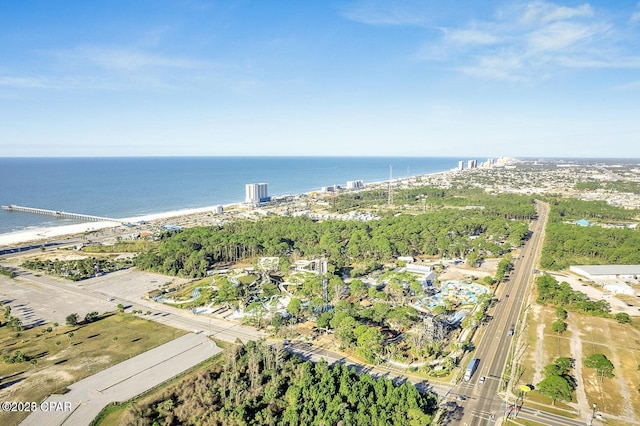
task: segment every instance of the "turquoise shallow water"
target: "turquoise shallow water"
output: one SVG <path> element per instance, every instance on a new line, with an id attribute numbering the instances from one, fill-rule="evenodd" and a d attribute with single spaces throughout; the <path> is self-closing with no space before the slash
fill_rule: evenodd
<path id="1" fill-rule="evenodd" d="M 292 194 L 311 191 L 332 184 L 345 185 L 347 180 L 361 179 L 367 182 L 386 180 L 389 176 L 389 165 L 393 167 L 393 178 L 444 171 L 454 168 L 459 158 L 429 157 L 173 157 L 144 157 L 140 158 L 0 158 L 0 204 L 10 204 L 118 218 L 244 201 L 245 183 L 268 182 L 270 195 Z M 0 234 L 34 227 L 72 224 L 74 221 L 45 216 L 0 210 Z"/>

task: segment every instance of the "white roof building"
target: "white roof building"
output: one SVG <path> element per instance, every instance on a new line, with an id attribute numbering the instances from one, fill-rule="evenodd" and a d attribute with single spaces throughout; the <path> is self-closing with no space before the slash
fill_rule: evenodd
<path id="1" fill-rule="evenodd" d="M 614 283 L 605 284 L 603 287 L 604 290 L 614 294 L 634 295 L 632 287 L 625 283 L 621 282 L 616 282 Z"/>
<path id="2" fill-rule="evenodd" d="M 636 277 L 640 277 L 640 265 L 573 265 L 569 267 L 570 271 L 583 276 L 592 280 L 615 279 L 635 279 Z"/>

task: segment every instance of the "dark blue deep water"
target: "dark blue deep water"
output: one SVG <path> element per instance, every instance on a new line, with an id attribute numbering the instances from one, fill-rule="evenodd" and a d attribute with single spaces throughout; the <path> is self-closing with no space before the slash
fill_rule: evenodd
<path id="1" fill-rule="evenodd" d="M 118 218 L 244 201 L 245 183 L 268 182 L 270 195 L 293 194 L 317 190 L 324 186 L 336 184 L 345 185 L 347 180 L 361 179 L 367 182 L 386 180 L 389 175 L 389 165 L 393 166 L 393 178 L 450 170 L 457 165 L 458 158 L 380 157 L 146 157 L 142 158 L 0 158 L 0 205 L 11 204 Z M 52 217 L 0 210 L 0 234 L 34 227 L 73 224 L 72 220 L 56 219 Z"/>

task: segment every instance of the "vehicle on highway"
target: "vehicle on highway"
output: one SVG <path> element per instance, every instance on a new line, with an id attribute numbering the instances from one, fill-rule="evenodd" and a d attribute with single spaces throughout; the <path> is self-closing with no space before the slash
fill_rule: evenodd
<path id="1" fill-rule="evenodd" d="M 483 377 L 480 377 L 479 382 L 479 384 L 483 384 L 485 381 L 485 376 L 481 376 Z"/>
<path id="2" fill-rule="evenodd" d="M 514 334 L 514 328 L 513 326 L 509 329 L 508 334 L 509 336 L 513 336 Z"/>
<path id="3" fill-rule="evenodd" d="M 464 378 L 465 381 L 469 381 L 477 369 L 478 365 L 479 365 L 480 359 L 476 358 L 472 358 L 474 359 L 471 359 L 468 365 L 465 373 Z"/>

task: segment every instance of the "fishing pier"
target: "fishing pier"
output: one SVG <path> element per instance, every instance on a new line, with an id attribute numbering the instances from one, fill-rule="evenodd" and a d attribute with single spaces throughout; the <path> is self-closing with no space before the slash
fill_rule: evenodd
<path id="1" fill-rule="evenodd" d="M 76 213 L 61 211 L 27 207 L 15 205 L 2 205 L 2 209 L 8 211 L 22 212 L 27 213 L 45 215 L 51 216 L 59 218 L 64 218 L 95 222 L 102 221 L 122 222 L 121 220 L 112 218 Z"/>

